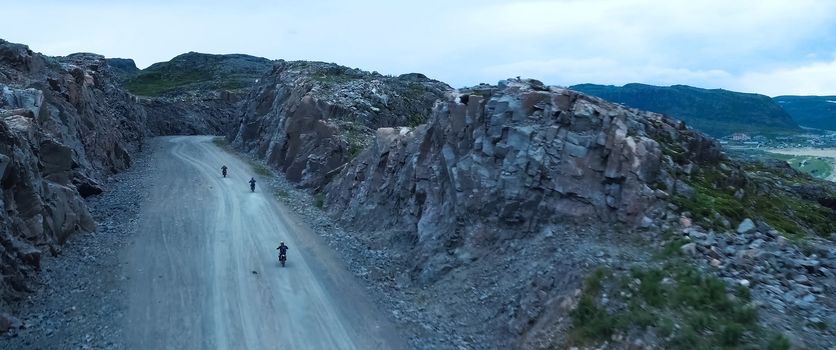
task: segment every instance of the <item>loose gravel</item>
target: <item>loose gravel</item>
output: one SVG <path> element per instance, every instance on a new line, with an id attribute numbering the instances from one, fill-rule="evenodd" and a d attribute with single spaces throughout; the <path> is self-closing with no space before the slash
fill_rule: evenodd
<path id="1" fill-rule="evenodd" d="M 123 268 L 122 253 L 136 231 L 146 176 L 151 170 L 149 165 L 155 148 L 153 142 L 144 153 L 134 155 L 134 164 L 128 171 L 109 177 L 103 185 L 103 194 L 87 198 L 87 204 L 98 225 L 96 232 L 72 236 L 61 249 L 58 256 L 44 256 L 42 263 L 42 271 L 37 277 L 37 290 L 11 310 L 22 320 L 22 327 L 0 338 L 0 348 L 7 349 L 123 349 L 126 284 Z"/>

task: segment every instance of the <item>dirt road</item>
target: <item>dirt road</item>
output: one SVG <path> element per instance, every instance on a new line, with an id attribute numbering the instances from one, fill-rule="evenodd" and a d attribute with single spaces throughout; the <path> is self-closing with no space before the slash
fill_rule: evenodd
<path id="1" fill-rule="evenodd" d="M 127 253 L 127 275 L 130 281 L 127 333 L 129 347 L 135 349 L 402 349 L 405 344 L 387 318 L 373 306 L 363 290 L 323 243 L 278 202 L 260 180 L 255 193 L 250 192 L 247 181 L 254 175 L 249 165 L 214 145 L 209 137 L 164 137 L 153 161 L 154 173 L 147 200 L 142 207 L 139 233 Z M 289 247 L 287 267 L 283 268 L 278 265 L 276 246 L 283 239 Z M 229 177 L 221 177 L 220 168 L 225 163 L 229 168 Z"/>

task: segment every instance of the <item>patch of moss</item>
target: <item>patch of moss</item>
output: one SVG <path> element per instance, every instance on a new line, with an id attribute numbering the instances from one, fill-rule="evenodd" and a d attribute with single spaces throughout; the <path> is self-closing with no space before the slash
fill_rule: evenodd
<path id="1" fill-rule="evenodd" d="M 131 92 L 137 95 L 146 96 L 159 96 L 171 91 L 193 84 L 212 80 L 212 72 L 201 70 L 180 70 L 182 71 L 172 70 L 174 71 L 156 72 L 151 72 L 140 74 L 123 82 L 123 86 Z"/>
<path id="2" fill-rule="evenodd" d="M 686 150 L 667 133 L 663 131 L 653 136 L 654 139 L 659 145 L 663 154 L 670 156 L 672 160 L 678 164 L 684 164 L 687 160 L 687 154 Z"/>
<path id="3" fill-rule="evenodd" d="M 223 148 L 227 147 L 228 143 L 226 139 L 223 137 L 214 137 L 212 140 L 213 144 L 214 144 L 219 147 Z"/>
<path id="4" fill-rule="evenodd" d="M 674 195 L 673 202 L 679 207 L 690 212 L 703 221 L 702 223 L 712 229 L 723 229 L 722 225 L 715 219 L 715 212 L 736 223 L 747 217 L 764 221 L 774 228 L 786 234 L 800 236 L 810 233 L 825 235 L 836 230 L 836 212 L 814 201 L 794 196 L 779 190 L 766 191 L 750 184 L 743 188 L 745 194 L 739 200 L 735 195 L 736 187 L 726 184 L 726 175 L 716 170 L 708 170 L 687 178 L 687 182 L 694 190 L 693 199 Z M 758 172 L 766 169 L 757 169 Z"/>
<path id="5" fill-rule="evenodd" d="M 835 166 L 833 158 L 812 156 L 790 155 L 767 152 L 763 152 L 763 155 L 769 157 L 787 162 L 792 168 L 818 178 L 825 179 L 831 175 Z"/>
<path id="6" fill-rule="evenodd" d="M 407 117 L 407 126 L 413 128 L 418 126 L 426 122 L 426 117 L 416 113 L 412 114 Z"/>
<path id="7" fill-rule="evenodd" d="M 320 192 L 314 195 L 314 199 L 313 204 L 318 208 L 323 208 L 325 203 L 325 198 L 324 193 Z"/>
<path id="8" fill-rule="evenodd" d="M 273 174 L 272 170 L 268 167 L 260 163 L 254 162 L 250 162 L 251 167 L 255 173 L 261 176 L 269 177 L 273 176 Z"/>
<path id="9" fill-rule="evenodd" d="M 728 291 L 723 281 L 715 277 L 704 274 L 680 259 L 672 259 L 660 268 L 634 268 L 619 275 L 606 270 L 597 269 L 586 280 L 576 309 L 571 312 L 572 326 L 569 339 L 571 344 L 589 344 L 606 340 L 616 333 L 625 333 L 635 329 L 642 330 L 649 327 L 664 337 L 663 343 L 668 348 L 713 349 L 734 349 L 744 346 L 767 346 L 761 342 L 767 332 L 758 325 L 756 308 L 750 304 L 751 298 L 747 291 L 740 290 Z M 620 298 L 625 307 L 613 307 L 612 311 L 597 302 L 603 290 L 608 290 L 605 278 L 620 281 L 616 290 L 631 292 L 627 295 L 609 292 L 611 298 Z"/>
<path id="10" fill-rule="evenodd" d="M 788 350 L 792 347 L 788 339 L 782 335 L 777 334 L 772 336 L 769 340 L 766 345 L 766 350 Z"/>
<path id="11" fill-rule="evenodd" d="M 310 76 L 310 79 L 317 82 L 328 84 L 344 84 L 351 81 L 359 78 L 354 77 L 349 75 L 342 74 L 324 73 L 314 74 Z"/>

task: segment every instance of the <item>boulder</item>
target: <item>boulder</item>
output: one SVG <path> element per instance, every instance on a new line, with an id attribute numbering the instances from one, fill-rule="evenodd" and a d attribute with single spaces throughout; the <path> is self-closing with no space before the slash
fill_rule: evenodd
<path id="1" fill-rule="evenodd" d="M 1 335 L 14 329 L 21 328 L 22 324 L 19 319 L 16 318 L 7 313 L 0 311 L 0 335 Z"/>
<path id="2" fill-rule="evenodd" d="M 746 218 L 739 224 L 736 230 L 738 234 L 744 234 L 749 232 L 755 229 L 755 225 L 753 221 L 751 219 L 747 218 Z"/>
<path id="3" fill-rule="evenodd" d="M 691 256 L 696 256 L 697 250 L 697 248 L 696 243 L 693 242 L 682 245 L 680 248 L 680 250 L 683 254 Z"/>

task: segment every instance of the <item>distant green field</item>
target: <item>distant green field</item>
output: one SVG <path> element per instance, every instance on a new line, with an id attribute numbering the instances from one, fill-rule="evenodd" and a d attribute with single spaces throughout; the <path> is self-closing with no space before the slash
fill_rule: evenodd
<path id="1" fill-rule="evenodd" d="M 833 158 L 812 156 L 789 155 L 773 153 L 766 153 L 774 158 L 786 161 L 788 163 L 794 168 L 798 170 L 819 178 L 827 178 L 833 174 L 834 161 Z"/>

